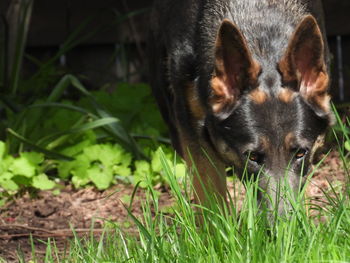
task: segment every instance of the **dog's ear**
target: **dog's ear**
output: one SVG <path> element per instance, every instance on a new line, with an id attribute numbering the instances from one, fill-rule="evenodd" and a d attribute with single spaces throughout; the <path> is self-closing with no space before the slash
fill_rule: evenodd
<path id="1" fill-rule="evenodd" d="M 298 88 L 297 88 L 301 95 L 310 106 L 320 115 L 328 115 L 330 112 L 330 98 L 327 93 L 329 82 L 329 80 L 324 59 L 324 46 L 321 32 L 314 17 L 310 15 L 304 17 L 297 27 L 290 40 L 285 54 L 279 64 L 279 68 L 282 74 L 284 83 L 296 83 Z"/>
<path id="2" fill-rule="evenodd" d="M 212 96 L 210 102 L 214 113 L 219 113 L 227 109 L 232 107 L 242 93 L 243 89 L 255 82 L 260 71 L 260 67 L 257 62 L 253 59 L 243 36 L 237 27 L 231 22 L 225 19 L 221 24 L 216 40 L 215 47 L 215 70 L 213 78 L 211 80 Z"/>

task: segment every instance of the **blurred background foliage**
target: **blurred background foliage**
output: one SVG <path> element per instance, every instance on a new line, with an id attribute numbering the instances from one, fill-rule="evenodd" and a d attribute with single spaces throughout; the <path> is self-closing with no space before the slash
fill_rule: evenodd
<path id="1" fill-rule="evenodd" d="M 76 188 L 91 184 L 102 190 L 119 180 L 144 187 L 164 182 L 164 178 L 160 176 L 161 171 L 158 148 L 162 146 L 171 161 L 174 153 L 171 149 L 166 128 L 158 111 L 148 85 L 141 82 L 132 85 L 128 78 L 132 76 L 128 60 L 127 44 L 117 46 L 110 60 L 114 61 L 118 56 L 120 77 L 115 80 L 100 87 L 90 85 L 86 86 L 88 76 L 75 74 L 66 67 L 64 61 L 71 50 L 78 47 L 82 42 L 92 37 L 99 30 L 103 30 L 103 26 L 85 33 L 94 17 L 89 17 L 78 26 L 56 50 L 54 54 L 45 59 L 41 60 L 27 52 L 26 42 L 34 0 L 15 1 L 10 5 L 7 17 L 3 16 L 1 21 L 0 50 L 1 59 L 0 68 L 0 160 L 0 197 L 7 197 L 22 191 L 40 189 L 44 190 L 53 189 L 59 190 L 65 183 L 73 183 Z M 144 8 L 125 14 L 115 13 L 115 26 L 133 17 L 147 12 Z M 169 165 L 178 170 L 179 177 L 186 172 L 183 164 L 169 162 Z M 24 70 L 23 63 L 31 63 L 30 74 Z"/>

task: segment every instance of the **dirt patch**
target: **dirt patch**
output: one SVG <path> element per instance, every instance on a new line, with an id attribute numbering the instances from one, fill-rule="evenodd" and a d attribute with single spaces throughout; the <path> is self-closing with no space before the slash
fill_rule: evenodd
<path id="1" fill-rule="evenodd" d="M 0 256 L 8 262 L 18 262 L 18 254 L 22 253 L 27 262 L 32 257 L 29 235 L 33 236 L 36 249 L 36 256 L 39 257 L 45 254 L 46 244 L 37 240 L 45 240 L 49 237 L 55 238 L 57 247 L 64 251 L 69 244 L 68 240 L 72 235 L 71 228 L 73 227 L 78 235 L 88 234 L 93 224 L 96 236 L 100 233 L 105 222 L 110 221 L 115 222 L 125 229 L 133 229 L 128 218 L 128 214 L 123 204 L 128 205 L 134 189 L 132 185 L 118 184 L 109 190 L 101 192 L 91 188 L 77 190 L 67 185 L 58 196 L 51 192 L 45 191 L 40 192 L 36 198 L 32 198 L 27 194 L 9 203 L 0 209 Z M 326 159 L 311 180 L 307 189 L 307 196 L 312 197 L 314 204 L 324 205 L 325 198 L 323 193 L 331 189 L 329 183 L 340 192 L 347 178 L 343 168 L 338 152 L 332 152 Z M 141 203 L 145 198 L 145 192 L 141 189 L 137 189 L 131 212 L 137 216 L 142 215 Z M 158 187 L 160 193 L 160 207 L 169 206 L 174 202 L 166 188 Z M 229 187 L 232 193 L 234 192 L 239 205 L 244 198 L 244 188 L 238 183 L 231 183 Z"/>
<path id="2" fill-rule="evenodd" d="M 76 190 L 69 186 L 65 187 L 59 195 L 55 195 L 51 192 L 47 191 L 41 191 L 35 199 L 31 198 L 28 194 L 9 203 L 0 209 L 0 257 L 5 258 L 9 262 L 17 262 L 18 251 L 21 250 L 27 260 L 31 258 L 31 248 L 29 240 L 30 235 L 34 236 L 34 240 L 46 240 L 50 237 L 59 241 L 56 245 L 62 249 L 68 245 L 67 241 L 72 235 L 72 227 L 78 235 L 84 235 L 90 233 L 92 225 L 96 236 L 102 231 L 103 224 L 108 221 L 112 221 L 126 229 L 131 227 L 128 218 L 128 213 L 124 206 L 128 206 L 134 190 L 133 185 L 118 184 L 106 191 L 100 192 L 93 188 L 88 188 Z M 141 201 L 145 199 L 145 191 L 141 189 L 137 189 L 131 210 L 133 214 L 138 215 L 142 214 L 141 207 Z M 160 206 L 172 205 L 171 195 L 164 189 L 158 189 L 161 193 L 160 202 Z M 35 242 L 36 252 L 40 254 L 45 254 L 46 245 L 41 242 Z"/>

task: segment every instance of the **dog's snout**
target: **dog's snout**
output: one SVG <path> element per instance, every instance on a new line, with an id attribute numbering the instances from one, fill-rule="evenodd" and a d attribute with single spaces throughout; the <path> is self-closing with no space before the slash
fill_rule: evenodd
<path id="1" fill-rule="evenodd" d="M 259 185 L 260 191 L 258 197 L 260 205 L 265 208 L 267 213 L 269 222 L 273 223 L 276 217 L 288 218 L 294 211 L 293 204 L 295 201 L 301 188 L 300 185 L 301 183 L 300 176 L 291 173 L 287 174 L 279 173 L 274 173 L 267 170 L 259 179 Z"/>

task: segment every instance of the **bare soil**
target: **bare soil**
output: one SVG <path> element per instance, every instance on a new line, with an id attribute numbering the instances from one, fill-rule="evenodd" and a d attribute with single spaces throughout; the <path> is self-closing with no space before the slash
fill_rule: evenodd
<path id="1" fill-rule="evenodd" d="M 101 192 L 93 188 L 75 189 L 70 186 L 65 186 L 58 196 L 49 191 L 41 191 L 34 198 L 26 194 L 8 203 L 0 209 L 0 256 L 8 262 L 18 262 L 18 255 L 22 255 L 26 262 L 33 257 L 30 238 L 32 235 L 37 258 L 42 258 L 45 253 L 46 244 L 41 241 L 47 242 L 48 238 L 55 239 L 55 243 L 62 253 L 68 249 L 69 239 L 73 236 L 71 228 L 74 228 L 77 235 L 89 235 L 92 225 L 95 236 L 102 232 L 103 225 L 107 222 L 114 222 L 127 231 L 135 231 L 128 217 L 128 213 L 125 207 L 129 204 L 134 189 L 132 185 L 118 184 L 110 189 Z M 323 206 L 325 205 L 324 193 L 331 190 L 330 183 L 338 192 L 343 190 L 347 177 L 337 152 L 332 152 L 313 176 L 307 190 L 307 196 L 312 198 L 312 203 Z M 137 189 L 131 211 L 136 216 L 142 216 L 141 204 L 145 197 L 145 192 L 141 189 Z M 166 187 L 159 186 L 157 190 L 161 191 L 160 202 L 161 207 L 171 206 L 174 201 Z M 240 204 L 244 198 L 244 187 L 236 182 L 229 185 L 230 190 L 235 197 Z"/>

